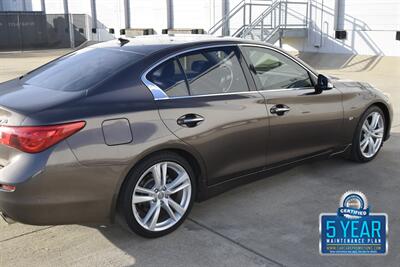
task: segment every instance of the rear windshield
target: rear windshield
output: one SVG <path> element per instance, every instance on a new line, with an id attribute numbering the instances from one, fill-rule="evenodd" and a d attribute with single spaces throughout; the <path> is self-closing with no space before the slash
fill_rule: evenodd
<path id="1" fill-rule="evenodd" d="M 64 91 L 75 91 L 86 90 L 107 78 L 125 66 L 130 65 L 140 60 L 143 56 L 139 54 L 111 49 L 99 48 L 85 48 L 72 53 L 54 61 L 28 74 L 23 80 L 24 83 L 49 89 Z"/>

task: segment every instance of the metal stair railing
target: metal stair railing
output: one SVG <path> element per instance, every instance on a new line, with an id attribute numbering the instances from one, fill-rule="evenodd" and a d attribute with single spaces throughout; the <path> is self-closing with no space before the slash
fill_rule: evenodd
<path id="1" fill-rule="evenodd" d="M 237 31 L 230 36 L 236 36 L 238 32 L 245 27 L 251 25 L 252 21 L 251 12 L 252 14 L 252 7 L 260 6 L 267 7 L 272 4 L 272 0 L 242 0 L 225 15 L 208 30 L 208 34 L 216 34 L 217 31 L 225 27 L 229 27 L 231 21 L 236 18 L 242 14 L 242 24 Z"/>
<path id="2" fill-rule="evenodd" d="M 276 1 L 253 21 L 252 24 L 244 28 L 240 37 L 245 38 L 250 35 L 252 39 L 255 39 L 253 31 L 257 30 L 261 31 L 260 32 L 259 40 L 268 42 L 276 34 L 281 34 L 282 29 L 292 28 L 303 29 L 308 27 L 308 11 L 309 9 L 308 2 L 290 1 Z M 293 9 L 288 8 L 289 5 L 304 5 L 305 9 L 305 14 L 299 12 Z M 288 23 L 288 15 L 292 18 L 302 21 L 299 23 Z M 270 20 L 268 25 L 263 21 L 270 16 Z M 264 33 L 267 29 L 267 34 Z"/>
<path id="3" fill-rule="evenodd" d="M 275 12 L 275 11 L 277 7 L 281 7 L 281 1 L 277 1 L 275 2 L 263 12 L 261 13 L 259 17 L 258 17 L 253 21 L 251 25 L 250 25 L 242 32 L 241 37 L 244 38 L 249 34 L 251 33 L 251 31 L 259 27 L 261 30 L 262 32 L 265 28 L 264 21 L 267 16 L 271 15 L 271 21 L 270 28 L 274 28 L 272 18 L 272 13 Z"/>
<path id="4" fill-rule="evenodd" d="M 208 34 L 215 34 L 218 30 L 222 29 L 224 34 L 228 35 L 224 30 L 225 28 L 231 29 L 230 22 L 236 19 L 237 23 L 237 17 L 243 13 L 243 17 L 240 26 L 234 29 L 234 33 L 229 35 L 236 37 L 256 39 L 267 42 L 273 39 L 278 33 L 281 38 L 284 29 L 306 29 L 308 26 L 308 21 L 309 5 L 308 1 L 269 0 L 267 0 L 255 2 L 255 0 L 242 0 L 225 16 L 219 21 L 209 30 Z M 266 9 L 253 20 L 251 14 L 252 6 L 262 6 Z"/>
<path id="5" fill-rule="evenodd" d="M 208 33 L 210 34 L 214 34 L 225 25 L 226 25 L 229 20 L 243 8 L 244 8 L 244 4 L 246 1 L 247 0 L 242 0 L 227 14 L 224 16 L 209 29 Z"/>

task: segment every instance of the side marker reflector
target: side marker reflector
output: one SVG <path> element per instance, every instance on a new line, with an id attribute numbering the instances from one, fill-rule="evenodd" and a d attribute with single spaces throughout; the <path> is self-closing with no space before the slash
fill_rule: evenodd
<path id="1" fill-rule="evenodd" d="M 1 184 L 0 185 L 0 191 L 10 192 L 14 192 L 16 190 L 16 186 Z"/>

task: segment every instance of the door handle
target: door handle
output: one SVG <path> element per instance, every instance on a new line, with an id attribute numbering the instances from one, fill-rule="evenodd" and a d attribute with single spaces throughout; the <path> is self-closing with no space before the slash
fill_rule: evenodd
<path id="1" fill-rule="evenodd" d="M 205 118 L 197 114 L 186 114 L 177 119 L 177 124 L 184 127 L 188 127 L 190 128 L 195 127 L 205 120 Z"/>
<path id="2" fill-rule="evenodd" d="M 278 104 L 274 106 L 270 109 L 271 114 L 275 114 L 279 116 L 281 116 L 285 114 L 285 113 L 290 111 L 290 108 L 287 106 L 282 104 Z"/>

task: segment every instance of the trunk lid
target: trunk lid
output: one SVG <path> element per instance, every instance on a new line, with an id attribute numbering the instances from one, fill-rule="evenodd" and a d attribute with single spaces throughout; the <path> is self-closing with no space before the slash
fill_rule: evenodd
<path id="1" fill-rule="evenodd" d="M 84 96 L 87 91 L 61 91 L 43 88 L 33 85 L 25 84 L 18 79 L 13 80 L 0 84 L 0 126 L 5 124 L 15 126 L 21 125 L 22 122 L 26 116 L 48 109 Z"/>

